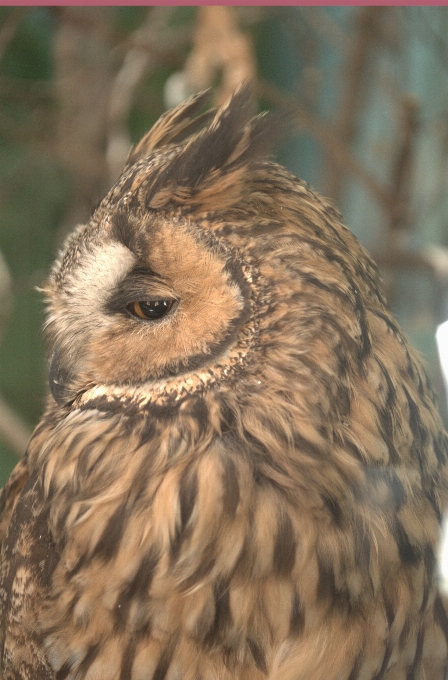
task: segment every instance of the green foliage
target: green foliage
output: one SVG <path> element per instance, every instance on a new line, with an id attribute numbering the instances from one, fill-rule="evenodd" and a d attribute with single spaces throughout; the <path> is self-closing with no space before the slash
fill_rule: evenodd
<path id="1" fill-rule="evenodd" d="M 53 75 L 52 47 L 55 19 L 46 7 L 27 10 L 0 63 L 0 76 L 11 96 L 2 98 L 0 105 L 0 141 L 1 145 L 0 180 L 0 249 L 7 263 L 13 280 L 11 318 L 0 340 L 0 393 L 7 403 L 19 413 L 30 426 L 36 423 L 42 411 L 46 390 L 44 349 L 42 339 L 43 307 L 41 297 L 34 289 L 41 283 L 55 254 L 55 237 L 67 197 L 67 180 L 61 168 L 45 147 L 45 142 L 31 140 L 30 133 L 39 114 L 51 117 L 51 106 L 39 96 L 37 105 L 33 107 L 34 84 L 38 86 L 44 81 L 50 81 Z M 18 458 L 2 444 L 0 450 L 0 485 L 4 481 Z M 18 9 L 2 8 L 0 15 L 0 26 Z"/>
<path id="2" fill-rule="evenodd" d="M 43 7 L 38 7 L 27 11 L 8 47 L 1 63 L 1 73 L 12 78 L 36 80 L 50 80 L 53 75 L 52 41 L 55 23 L 53 14 L 49 8 Z M 17 8 L 2 8 L 3 21 L 9 17 L 12 12 L 17 12 Z"/>

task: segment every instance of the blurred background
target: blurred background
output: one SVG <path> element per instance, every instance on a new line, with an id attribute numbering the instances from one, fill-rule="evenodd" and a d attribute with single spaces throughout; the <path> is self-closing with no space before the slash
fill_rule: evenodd
<path id="1" fill-rule="evenodd" d="M 380 266 L 388 299 L 406 334 L 423 355 L 445 418 L 447 410 L 435 341 L 436 328 L 448 315 L 448 7 L 0 7 L 0 485 L 5 481 L 43 410 L 46 392 L 46 358 L 41 336 L 44 307 L 36 286 L 40 286 L 66 234 L 74 225 L 87 219 L 94 205 L 118 176 L 129 149 L 164 111 L 195 91 L 212 86 L 216 103 L 225 100 L 241 80 L 255 80 L 259 110 L 285 108 L 293 114 L 297 131 L 278 149 L 277 160 L 337 203 L 351 229 L 368 248 Z"/>

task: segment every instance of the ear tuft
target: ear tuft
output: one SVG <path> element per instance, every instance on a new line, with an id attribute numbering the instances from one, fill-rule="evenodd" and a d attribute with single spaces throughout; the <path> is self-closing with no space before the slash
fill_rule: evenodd
<path id="1" fill-rule="evenodd" d="M 210 121 L 215 115 L 217 109 L 212 109 L 199 116 L 195 116 L 208 102 L 210 98 L 210 90 L 205 90 L 189 98 L 161 116 L 151 129 L 137 144 L 130 152 L 126 161 L 125 170 L 134 164 L 139 160 L 148 156 L 156 149 L 168 144 L 176 144 L 186 140 Z"/>
<path id="2" fill-rule="evenodd" d="M 244 175 L 258 161 L 269 153 L 278 139 L 285 134 L 286 121 L 280 116 L 264 113 L 252 118 L 255 107 L 252 84 L 243 84 L 223 107 L 214 113 L 214 118 L 208 126 L 187 142 L 177 155 L 172 158 L 164 168 L 152 177 L 148 177 L 146 193 L 146 206 L 155 210 L 169 203 L 188 205 L 214 201 L 216 206 L 233 203 L 244 191 L 245 184 Z"/>

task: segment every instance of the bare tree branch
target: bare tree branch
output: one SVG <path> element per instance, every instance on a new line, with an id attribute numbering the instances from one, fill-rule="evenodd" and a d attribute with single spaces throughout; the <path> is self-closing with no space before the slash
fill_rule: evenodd
<path id="1" fill-rule="evenodd" d="M 159 65 L 167 65 L 180 68 L 184 61 L 183 48 L 191 42 L 191 30 L 184 26 L 170 29 L 170 41 L 159 41 L 155 43 L 149 43 L 145 40 L 140 41 L 138 35 L 133 34 L 129 37 L 111 29 L 108 22 L 97 21 L 86 11 L 88 7 L 80 7 L 83 11 L 65 15 L 63 7 L 52 7 L 53 12 L 64 15 L 64 22 L 70 24 L 75 28 L 92 34 L 102 41 L 108 43 L 110 47 L 125 53 L 134 48 L 147 52 L 153 62 Z"/>
<path id="2" fill-rule="evenodd" d="M 216 103 L 220 104 L 227 100 L 232 93 L 241 82 L 254 80 L 256 73 L 256 62 L 252 43 L 249 37 L 239 29 L 235 8 L 227 6 L 203 6 L 198 9 L 197 24 L 193 39 L 193 49 L 186 62 L 184 72 L 190 91 L 195 92 L 211 86 L 218 74 L 221 80 L 216 97 Z"/>
<path id="3" fill-rule="evenodd" d="M 402 99 L 399 112 L 400 126 L 400 137 L 394 154 L 390 182 L 391 192 L 396 199 L 390 217 L 390 238 L 395 240 L 398 230 L 408 229 L 410 225 L 410 199 L 412 176 L 414 168 L 414 157 L 416 141 L 419 128 L 419 118 L 420 104 L 416 97 L 411 95 L 404 95 Z"/>
<path id="4" fill-rule="evenodd" d="M 363 7 L 358 9 L 356 37 L 352 42 L 348 51 L 346 59 L 345 80 L 340 109 L 336 125 L 337 134 L 342 143 L 348 148 L 355 137 L 359 110 L 363 104 L 366 79 L 365 75 L 368 57 L 377 35 L 384 7 Z M 328 178 L 326 185 L 326 192 L 335 202 L 339 202 L 341 193 L 343 176 L 337 163 L 335 164 L 331 155 L 329 159 Z"/>
<path id="5" fill-rule="evenodd" d="M 154 44 L 160 43 L 160 35 L 168 22 L 174 8 L 168 7 L 154 7 L 148 13 L 146 19 L 127 42 L 129 48 L 124 57 L 122 65 L 112 82 L 109 99 L 108 121 L 107 160 L 110 182 L 115 181 L 122 169 L 131 145 L 131 140 L 127 123 L 136 90 L 144 75 L 150 67 L 154 67 L 156 63 L 152 57 Z"/>
<path id="6" fill-rule="evenodd" d="M 336 130 L 321 122 L 272 85 L 264 81 L 258 81 L 257 88 L 258 94 L 274 104 L 292 113 L 299 127 L 304 129 L 322 144 L 323 148 L 340 170 L 348 171 L 366 187 L 384 210 L 389 214 L 393 203 L 393 197 L 380 183 L 355 157 L 347 147 L 340 139 Z"/>

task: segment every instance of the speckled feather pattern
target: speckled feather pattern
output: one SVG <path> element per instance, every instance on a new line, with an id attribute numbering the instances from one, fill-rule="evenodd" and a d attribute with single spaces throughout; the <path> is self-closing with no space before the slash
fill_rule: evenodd
<path id="1" fill-rule="evenodd" d="M 448 623 L 446 603 L 437 588 L 436 560 L 441 518 L 447 506 L 447 440 L 424 370 L 385 304 L 375 266 L 332 206 L 279 166 L 265 159 L 271 122 L 265 115 L 251 120 L 250 90 L 242 87 L 224 109 L 195 118 L 206 100 L 201 94 L 164 117 L 132 151 L 123 174 L 86 225 L 79 227 L 68 240 L 44 288 L 49 300 L 47 334 L 52 356 L 50 371 L 53 395 L 30 443 L 26 458 L 17 467 L 1 496 L 3 541 L 0 591 L 2 680 L 445 680 L 448 661 Z M 126 313 L 125 303 L 164 297 L 175 300 L 175 310 L 156 323 L 140 322 Z"/>

